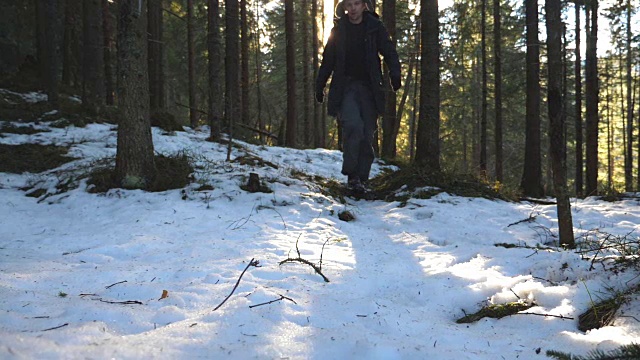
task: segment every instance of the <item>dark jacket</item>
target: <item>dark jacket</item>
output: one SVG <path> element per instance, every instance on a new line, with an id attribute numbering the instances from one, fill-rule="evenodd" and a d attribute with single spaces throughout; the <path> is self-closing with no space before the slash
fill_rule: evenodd
<path id="1" fill-rule="evenodd" d="M 385 106 L 385 89 L 389 89 L 389 84 L 383 84 L 383 80 L 379 55 L 383 56 L 389 70 L 392 83 L 400 84 L 400 66 L 398 54 L 385 27 L 378 17 L 370 12 L 365 11 L 363 15 L 366 31 L 365 39 L 366 63 L 362 66 L 366 66 L 374 96 L 378 113 L 383 114 Z M 333 74 L 328 96 L 328 115 L 337 116 L 342 102 L 346 80 L 345 72 L 346 52 L 346 38 L 345 33 L 348 20 L 348 16 L 343 16 L 336 23 L 332 30 L 324 50 L 323 57 L 316 81 L 316 92 L 322 91 L 332 73 Z"/>

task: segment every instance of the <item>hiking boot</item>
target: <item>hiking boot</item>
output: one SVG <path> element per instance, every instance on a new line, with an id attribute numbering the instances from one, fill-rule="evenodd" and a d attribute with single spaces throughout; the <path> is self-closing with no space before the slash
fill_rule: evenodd
<path id="1" fill-rule="evenodd" d="M 348 180 L 348 189 L 355 193 L 364 193 L 366 190 L 359 177 L 350 177 Z"/>

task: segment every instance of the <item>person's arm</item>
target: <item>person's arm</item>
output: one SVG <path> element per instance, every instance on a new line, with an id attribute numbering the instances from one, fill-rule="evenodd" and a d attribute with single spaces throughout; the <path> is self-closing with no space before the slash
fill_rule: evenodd
<path id="1" fill-rule="evenodd" d="M 335 67 L 336 58 L 336 54 L 335 33 L 336 28 L 334 27 L 332 30 L 326 45 L 323 52 L 322 62 L 320 67 L 318 71 L 318 75 L 316 81 L 316 95 L 323 92 L 325 86 Z"/>
<path id="2" fill-rule="evenodd" d="M 380 24 L 378 38 L 378 48 L 383 57 L 388 69 L 391 82 L 394 91 L 397 91 L 401 86 L 401 68 L 397 51 L 395 45 L 392 41 L 384 25 Z"/>

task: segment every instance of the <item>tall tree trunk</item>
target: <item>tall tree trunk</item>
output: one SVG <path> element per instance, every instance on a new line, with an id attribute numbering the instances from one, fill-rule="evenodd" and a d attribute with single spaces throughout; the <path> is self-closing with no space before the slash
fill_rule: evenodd
<path id="1" fill-rule="evenodd" d="M 125 188 L 146 188 L 152 181 L 155 176 L 155 168 L 152 138 L 149 117 L 147 53 L 147 21 L 145 0 L 119 0 L 118 29 L 117 41 L 118 45 L 118 105 L 121 111 L 121 116 L 118 126 L 118 132 L 115 177 L 118 184 Z"/>
<path id="2" fill-rule="evenodd" d="M 414 49 L 413 49 L 415 56 L 411 56 L 409 60 L 409 65 L 406 78 L 401 100 L 399 105 L 394 128 L 394 132 L 396 139 L 400 127 L 405 108 L 409 93 L 413 87 L 414 75 L 414 71 L 418 60 L 418 56 L 420 49 L 420 39 L 419 35 L 420 27 L 420 22 L 417 22 L 415 31 L 414 36 Z M 394 152 L 394 157 L 396 154 Z"/>
<path id="3" fill-rule="evenodd" d="M 440 125 L 440 86 L 439 33 L 438 0 L 421 0 L 421 10 L 420 14 L 421 20 L 421 79 L 420 102 L 420 114 L 417 134 L 415 162 L 432 170 L 440 171 L 440 141 L 439 137 Z"/>
<path id="4" fill-rule="evenodd" d="M 61 29 L 58 25 L 60 17 L 59 8 L 64 9 L 64 3 L 59 4 L 57 0 L 46 1 L 40 0 L 36 0 L 36 44 L 38 60 L 38 71 L 50 104 L 54 107 L 58 107 L 58 93 L 59 89 L 58 68 L 60 61 L 58 58 L 59 48 L 58 40 Z"/>
<path id="5" fill-rule="evenodd" d="M 623 157 L 623 170 L 625 177 L 625 182 L 624 187 L 627 188 L 626 180 L 627 156 L 628 152 L 627 145 L 627 124 L 626 113 L 627 109 L 625 105 L 625 76 L 624 55 L 622 51 L 620 51 L 617 58 L 618 62 L 618 70 L 617 74 L 619 82 L 619 87 L 620 95 L 617 97 L 620 102 L 620 116 L 622 119 L 622 135 Z M 612 119 L 611 123 L 612 129 L 614 126 L 614 122 Z M 615 128 L 613 131 L 615 137 Z M 611 141 L 613 147 L 613 138 Z M 615 88 L 613 91 L 615 94 Z"/>
<path id="6" fill-rule="evenodd" d="M 585 194 L 589 196 L 592 195 L 597 195 L 598 189 L 598 127 L 599 117 L 598 113 L 599 91 L 597 62 L 598 0 L 591 0 L 589 7 L 590 7 L 591 23 L 587 35 L 586 68 L 586 181 Z"/>
<path id="7" fill-rule="evenodd" d="M 502 61 L 501 50 L 501 11 L 500 0 L 493 0 L 494 22 L 494 61 L 495 83 L 494 87 L 495 95 L 495 149 L 496 153 L 495 174 L 497 182 L 503 182 L 503 161 L 502 110 L 502 74 L 501 65 Z"/>
<path id="8" fill-rule="evenodd" d="M 189 109 L 189 113 L 190 125 L 192 128 L 196 128 L 198 124 L 197 102 L 196 97 L 195 60 L 195 44 L 194 21 L 194 9 L 193 0 L 187 0 L 187 26 L 188 68 L 188 77 Z M 236 2 L 235 0 L 230 2 Z"/>
<path id="9" fill-rule="evenodd" d="M 632 40 L 631 21 L 632 13 L 631 0 L 627 0 L 626 5 L 627 9 L 626 24 L 626 78 L 627 120 L 626 124 L 627 138 L 627 155 L 625 158 L 625 191 L 633 191 L 633 120 L 632 87 L 632 59 L 633 55 L 631 45 Z"/>
<path id="10" fill-rule="evenodd" d="M 221 90 L 222 76 L 221 36 L 220 31 L 220 13 L 219 0 L 208 0 L 208 7 L 207 11 L 208 21 L 207 46 L 208 52 L 208 95 L 209 99 L 208 104 L 208 123 L 210 127 L 210 140 L 214 141 L 218 141 L 220 137 L 221 122 L 222 124 L 224 107 L 223 102 L 224 97 Z"/>
<path id="11" fill-rule="evenodd" d="M 396 154 L 396 141 L 397 135 L 396 128 L 397 116 L 396 112 L 397 100 L 395 94 L 390 87 L 389 72 L 386 64 L 384 67 L 384 83 L 386 95 L 385 96 L 385 111 L 382 120 L 382 139 L 381 154 L 383 158 L 390 159 L 394 158 Z M 385 25 L 394 44 L 396 43 L 396 15 L 395 10 L 396 4 L 396 0 L 383 0 L 383 6 L 382 17 Z"/>
<path id="12" fill-rule="evenodd" d="M 312 73 L 313 79 L 317 78 L 319 66 L 319 38 L 320 34 L 318 26 L 318 0 L 312 0 L 311 14 L 312 22 L 312 37 L 313 75 Z M 324 148 L 326 145 L 326 135 L 325 137 L 326 129 L 322 126 L 321 119 L 321 111 L 322 113 L 321 105 L 315 101 L 312 101 L 313 105 L 313 124 L 315 125 L 314 132 L 314 147 L 319 148 Z"/>
<path id="13" fill-rule="evenodd" d="M 105 87 L 104 60 L 103 17 L 101 0 L 85 0 L 83 7 L 84 14 L 83 19 L 83 102 L 86 109 L 94 113 L 98 113 L 105 103 Z"/>
<path id="14" fill-rule="evenodd" d="M 417 125 L 417 114 L 419 113 L 418 94 L 418 89 L 420 85 L 418 80 L 420 77 L 418 71 L 420 70 L 416 67 L 416 79 L 413 85 L 413 102 L 411 118 L 409 130 L 409 137 L 410 135 L 409 144 L 409 160 L 414 162 L 415 156 Z M 416 36 L 419 38 L 419 35 Z M 418 54 L 415 55 L 418 56 Z"/>
<path id="15" fill-rule="evenodd" d="M 117 59 L 116 58 L 116 21 L 117 21 L 112 7 L 117 6 L 108 0 L 102 0 L 103 12 L 104 49 L 104 67 L 105 83 L 106 105 L 115 105 L 116 81 L 116 76 L 115 71 Z"/>
<path id="16" fill-rule="evenodd" d="M 38 75 L 41 81 L 44 77 L 44 73 L 46 72 L 46 67 L 44 62 L 46 58 L 45 52 L 45 42 L 46 44 L 45 34 L 46 34 L 44 25 L 46 21 L 46 14 L 45 12 L 46 0 L 34 0 L 35 6 L 35 41 L 36 49 L 37 67 Z"/>
<path id="17" fill-rule="evenodd" d="M 240 118 L 241 124 L 250 125 L 250 117 L 249 74 L 249 51 L 250 37 L 248 27 L 249 27 L 249 23 L 247 15 L 248 9 L 248 5 L 247 0 L 240 0 L 240 18 L 241 40 L 241 75 L 240 80 L 241 98 L 240 107 L 241 111 Z"/>
<path id="18" fill-rule="evenodd" d="M 266 130 L 264 117 L 262 111 L 262 100 L 261 87 L 262 69 L 260 57 L 261 52 L 260 49 L 261 38 L 260 37 L 259 18 L 260 14 L 259 7 L 259 1 L 255 1 L 255 14 L 256 18 L 254 22 L 255 27 L 254 30 L 255 37 L 254 38 L 255 52 L 256 80 L 256 104 L 258 124 L 258 128 L 263 131 Z M 260 132 L 260 143 L 265 145 L 265 138 L 264 133 Z"/>
<path id="19" fill-rule="evenodd" d="M 635 89 L 634 104 L 638 104 L 637 114 L 638 112 L 637 126 L 640 130 L 640 77 L 639 79 L 640 72 L 636 71 L 636 80 L 637 78 Z M 640 190 L 640 138 L 637 142 L 637 151 L 638 155 L 636 159 L 637 163 L 636 170 L 636 189 Z M 637 69 L 640 70 L 640 63 Z"/>
<path id="20" fill-rule="evenodd" d="M 286 70 L 287 94 L 287 111 L 285 133 L 285 145 L 288 147 L 296 147 L 296 80 L 295 71 L 296 65 L 295 61 L 294 4 L 294 0 L 285 0 L 285 25 L 286 47 Z"/>
<path id="21" fill-rule="evenodd" d="M 164 48 L 163 30 L 162 7 L 162 0 L 148 0 L 148 18 L 149 50 L 148 58 L 149 66 L 150 108 L 150 114 L 162 111 L 165 106 L 164 83 L 164 70 L 163 66 Z"/>
<path id="22" fill-rule="evenodd" d="M 488 177 L 487 170 L 487 116 L 488 104 L 487 61 L 486 38 L 486 7 L 487 0 L 481 0 L 481 65 L 482 87 L 482 95 L 481 118 L 480 141 L 480 170 L 483 177 Z"/>
<path id="23" fill-rule="evenodd" d="M 225 62 L 225 123 L 227 124 L 229 137 L 227 160 L 230 161 L 230 152 L 233 134 L 233 124 L 240 115 L 239 102 L 240 100 L 239 77 L 239 17 L 238 0 L 226 0 L 225 5 Z"/>
<path id="24" fill-rule="evenodd" d="M 481 88 L 480 83 L 480 60 L 477 48 L 474 51 L 474 55 L 472 59 L 472 68 L 473 72 L 472 81 L 471 101 L 472 111 L 472 132 L 471 136 L 472 158 L 473 167 L 474 171 L 479 171 L 480 157 L 480 120 L 481 94 L 479 90 Z"/>
<path id="25" fill-rule="evenodd" d="M 551 143 L 550 150 L 552 162 L 554 190 L 557 201 L 557 207 L 560 245 L 571 249 L 575 248 L 571 209 L 569 196 L 567 188 L 564 137 L 562 86 L 562 45 L 561 37 L 562 29 L 560 0 L 545 0 L 546 11 L 548 62 L 548 107 L 550 123 L 550 133 Z"/>
<path id="26" fill-rule="evenodd" d="M 606 130 L 607 128 L 606 136 L 607 164 L 607 187 L 610 191 L 614 187 L 613 182 L 613 170 L 612 147 L 613 132 L 612 129 L 612 102 L 611 85 L 606 83 L 605 92 L 605 102 L 606 106 L 605 110 Z M 605 72 L 604 76 L 609 79 L 613 79 L 611 67 L 610 60 L 605 60 Z"/>
<path id="27" fill-rule="evenodd" d="M 562 90 L 562 110 L 563 138 L 564 140 L 562 144 L 563 146 L 562 153 L 564 157 L 563 161 L 566 167 L 567 159 L 568 125 L 567 114 L 569 106 L 568 101 L 568 68 L 569 60 L 567 56 L 567 27 L 565 22 L 561 20 L 562 32 L 562 43 L 561 52 L 562 76 L 561 80 Z M 565 179 L 568 179 L 568 170 L 565 168 Z"/>
<path id="28" fill-rule="evenodd" d="M 82 15 L 82 1 L 78 0 L 65 0 L 65 20 L 63 46 L 63 58 L 62 83 L 67 86 L 74 89 L 80 90 L 81 82 L 81 59 Z"/>
<path id="29" fill-rule="evenodd" d="M 540 197 L 544 196 L 544 191 L 542 183 L 540 123 L 540 73 L 538 27 L 538 5 L 537 0 L 525 0 L 526 14 L 526 41 L 527 45 L 526 58 L 526 128 L 525 151 L 524 167 L 523 176 L 521 182 L 521 188 L 525 196 Z"/>
<path id="30" fill-rule="evenodd" d="M 582 79 L 581 40 L 580 10 L 581 10 L 579 2 L 574 2 L 576 23 L 575 34 L 575 44 L 576 44 L 574 69 L 575 73 L 575 158 L 575 186 L 576 196 L 582 197 L 583 193 L 583 180 L 584 176 L 583 171 L 583 142 L 582 97 Z"/>
<path id="31" fill-rule="evenodd" d="M 304 143 L 302 147 L 306 148 L 311 147 L 313 142 L 314 137 L 313 128 L 311 122 L 313 98 L 310 75 L 310 58 L 309 56 L 310 36 L 308 28 L 309 17 L 308 0 L 301 0 L 301 11 L 300 13 L 302 17 L 300 20 L 301 26 L 302 58 L 301 65 L 303 92 L 304 96 L 302 97 L 303 111 L 303 129 L 304 135 L 302 139 Z"/>

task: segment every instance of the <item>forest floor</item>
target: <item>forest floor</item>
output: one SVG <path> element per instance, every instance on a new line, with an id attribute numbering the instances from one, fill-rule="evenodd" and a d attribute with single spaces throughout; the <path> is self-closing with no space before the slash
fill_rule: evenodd
<path id="1" fill-rule="evenodd" d="M 14 170 L 0 169 L 0 327 L 0 358 L 200 358 L 517 359 L 543 358 L 549 349 L 584 355 L 594 350 L 609 351 L 640 340 L 640 305 L 638 265 L 639 198 L 629 193 L 612 203 L 596 197 L 571 200 L 578 250 L 558 248 L 556 205 L 513 201 L 485 195 L 473 197 L 442 189 L 445 183 L 380 190 L 398 168 L 376 161 L 373 170 L 380 200 L 357 199 L 338 192 L 345 180 L 340 173 L 341 152 L 321 149 L 303 150 L 235 143 L 228 163 L 226 145 L 208 142 L 208 128 L 170 132 L 152 128 L 155 152 L 169 156 L 184 154 L 194 166 L 189 184 L 179 189 L 151 192 L 117 189 L 97 193 L 88 180 L 96 168 L 113 166 L 117 144 L 116 126 L 107 122 L 58 126 L 65 116 L 47 112 L 28 119 L 0 117 L 0 165 L 34 155 L 23 146 L 42 146 L 54 161 L 34 170 L 22 161 L 14 161 Z M 4 101 L 43 107 L 44 94 L 0 91 Z M 581 331 L 580 315 L 596 308 L 596 323 L 610 316 L 612 321 Z M 259 175 L 264 192 L 244 191 L 250 172 Z M 612 298 L 615 307 L 603 307 Z"/>

